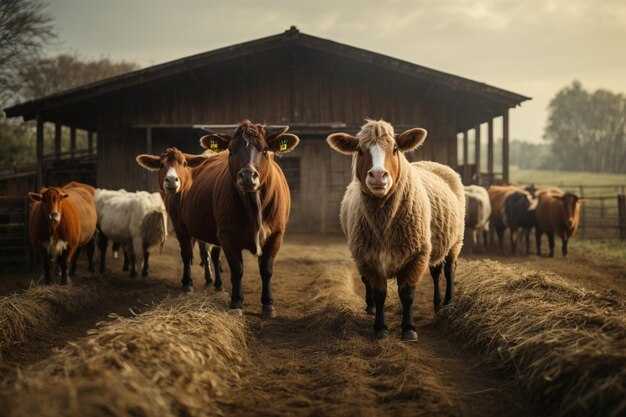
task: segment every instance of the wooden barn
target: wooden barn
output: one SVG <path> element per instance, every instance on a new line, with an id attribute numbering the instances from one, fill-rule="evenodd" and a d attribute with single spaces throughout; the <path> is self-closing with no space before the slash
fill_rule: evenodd
<path id="1" fill-rule="evenodd" d="M 96 185 L 104 189 L 156 190 L 156 178 L 135 164 L 135 156 L 140 153 L 160 153 L 170 145 L 191 153 L 200 152 L 198 140 L 203 133 L 201 126 L 229 131 L 244 118 L 274 126 L 288 125 L 302 139 L 299 148 L 279 160 L 292 190 L 292 214 L 289 231 L 330 233 L 339 231 L 338 213 L 341 197 L 351 176 L 350 159 L 330 150 L 324 140 L 329 133 L 338 131 L 357 132 L 365 118 L 384 118 L 400 130 L 417 126 L 426 128 L 429 134 L 424 146 L 410 156 L 413 160 L 426 159 L 438 161 L 459 169 L 466 183 L 508 180 L 509 110 L 529 98 L 505 90 L 368 51 L 301 33 L 294 26 L 283 33 L 165 63 L 7 108 L 7 116 L 38 120 L 37 153 L 39 170 L 36 183 L 54 185 L 44 169 L 48 155 L 44 155 L 44 123 L 55 124 L 54 149 L 59 150 L 61 127 L 86 131 L 96 154 Z M 503 168 L 495 173 L 493 163 L 494 119 L 501 118 L 503 149 Z M 486 172 L 480 172 L 480 143 L 483 129 L 487 132 L 483 137 L 488 145 Z M 474 156 L 469 162 L 469 130 L 473 138 Z M 459 139 L 463 150 L 459 162 Z"/>

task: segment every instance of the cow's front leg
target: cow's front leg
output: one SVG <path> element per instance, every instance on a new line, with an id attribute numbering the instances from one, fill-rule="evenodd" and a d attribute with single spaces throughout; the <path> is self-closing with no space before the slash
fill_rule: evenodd
<path id="1" fill-rule="evenodd" d="M 283 234 L 278 233 L 269 237 L 264 244 L 262 250 L 262 254 L 259 258 L 259 269 L 262 280 L 262 295 L 261 299 L 262 305 L 262 311 L 265 318 L 272 318 L 276 316 L 271 289 L 271 280 L 273 273 L 273 267 L 274 259 L 283 243 Z"/>
<path id="2" fill-rule="evenodd" d="M 373 293 L 373 289 L 367 277 L 361 275 L 361 279 L 364 284 L 365 288 L 365 295 L 366 307 L 365 311 L 370 315 L 374 315 L 376 310 Z"/>
<path id="3" fill-rule="evenodd" d="M 70 280 L 68 270 L 68 259 L 71 258 L 70 251 L 65 249 L 58 258 L 58 262 L 61 269 L 61 285 L 70 285 Z M 74 259 L 78 253 L 73 253 Z"/>

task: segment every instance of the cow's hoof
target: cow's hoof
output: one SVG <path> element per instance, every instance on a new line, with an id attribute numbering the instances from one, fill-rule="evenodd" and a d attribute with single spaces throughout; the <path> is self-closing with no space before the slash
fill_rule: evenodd
<path id="1" fill-rule="evenodd" d="M 207 288 L 211 287 L 211 286 L 213 283 L 213 281 L 209 279 L 210 280 L 205 280 L 205 287 Z"/>
<path id="2" fill-rule="evenodd" d="M 222 285 L 215 285 L 214 290 L 217 292 L 223 292 L 223 288 Z"/>
<path id="3" fill-rule="evenodd" d="M 389 336 L 389 331 L 386 329 L 375 330 L 375 339 L 378 340 L 384 340 L 388 338 Z"/>
<path id="4" fill-rule="evenodd" d="M 406 330 L 408 331 L 403 331 L 402 335 L 402 339 L 407 342 L 416 342 L 418 339 L 417 332 L 414 330 Z"/>
<path id="5" fill-rule="evenodd" d="M 263 318 L 267 319 L 271 319 L 276 317 L 276 314 L 274 306 L 270 304 L 266 305 L 263 305 L 262 310 L 262 312 Z"/>
<path id="6" fill-rule="evenodd" d="M 91 266 L 89 266 L 88 269 L 89 272 L 94 273 L 95 273 L 95 267 Z"/>
<path id="7" fill-rule="evenodd" d="M 243 309 L 241 308 L 233 308 L 229 310 L 229 314 L 231 314 L 237 316 L 243 316 Z"/>
<path id="8" fill-rule="evenodd" d="M 68 278 L 64 278 L 66 279 L 61 279 L 60 284 L 66 286 L 71 286 L 71 280 Z"/>
<path id="9" fill-rule="evenodd" d="M 371 306 L 367 306 L 365 310 L 368 315 L 375 315 L 376 311 L 376 307 L 373 305 Z"/>
<path id="10" fill-rule="evenodd" d="M 191 285 L 183 285 L 182 289 L 183 293 L 188 293 L 186 294 L 193 293 L 193 286 Z"/>
<path id="11" fill-rule="evenodd" d="M 434 305 L 434 313 L 437 314 L 441 309 L 441 304 L 438 304 Z"/>

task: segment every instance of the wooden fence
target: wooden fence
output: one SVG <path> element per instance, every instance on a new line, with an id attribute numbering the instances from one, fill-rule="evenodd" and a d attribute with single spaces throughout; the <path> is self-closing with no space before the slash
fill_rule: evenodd
<path id="1" fill-rule="evenodd" d="M 29 207 L 29 197 L 0 197 L 0 266 L 3 270 L 10 269 L 27 269 L 32 265 L 34 258 L 28 235 Z"/>

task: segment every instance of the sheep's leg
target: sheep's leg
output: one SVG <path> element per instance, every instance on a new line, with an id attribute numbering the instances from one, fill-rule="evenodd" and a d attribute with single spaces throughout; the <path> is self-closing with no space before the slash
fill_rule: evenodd
<path id="1" fill-rule="evenodd" d="M 429 256 L 425 252 L 421 252 L 405 265 L 397 274 L 398 292 L 400 300 L 402 304 L 402 321 L 401 326 L 403 339 L 407 341 L 417 341 L 417 336 L 412 309 L 413 303 L 415 296 L 415 288 L 421 277 L 428 267 Z"/>
<path id="2" fill-rule="evenodd" d="M 141 268 L 143 259 L 144 249 L 143 239 L 140 237 L 134 237 L 132 243 L 132 247 L 131 270 L 131 274 L 134 272 L 135 275 L 130 275 L 134 277 Z"/>
<path id="3" fill-rule="evenodd" d="M 460 252 L 460 245 L 452 248 L 446 257 L 443 269 L 446 279 L 446 289 L 444 299 L 444 305 L 448 305 L 452 299 L 454 295 L 454 285 L 457 262 L 458 257 Z"/>
<path id="4" fill-rule="evenodd" d="M 130 253 L 129 255 L 129 250 L 126 243 L 123 245 L 119 245 L 122 246 L 123 258 L 123 266 L 122 271 L 128 271 L 132 268 L 130 266 L 131 264 L 131 259 L 132 255 Z M 136 261 L 132 260 L 133 264 Z"/>
<path id="5" fill-rule="evenodd" d="M 366 293 L 365 294 L 366 307 L 365 311 L 370 315 L 374 315 L 376 311 L 376 308 L 373 295 L 373 289 L 369 281 L 365 276 L 361 276 L 361 279 L 365 286 Z"/>
<path id="6" fill-rule="evenodd" d="M 430 272 L 433 282 L 433 300 L 434 310 L 436 314 L 441 306 L 441 299 L 439 282 L 439 278 L 441 274 L 443 267 L 443 262 L 434 266 L 430 266 Z"/>
<path id="7" fill-rule="evenodd" d="M 222 291 L 222 284 L 223 286 L 221 275 L 222 269 L 220 257 L 221 253 L 221 247 L 215 245 L 211 250 L 210 256 L 213 263 L 214 268 L 214 272 L 215 278 L 214 287 L 216 291 Z"/>
<path id="8" fill-rule="evenodd" d="M 106 254 L 108 243 L 108 238 L 101 230 L 98 234 L 98 246 L 100 258 L 99 272 L 104 274 L 106 263 Z"/>
<path id="9" fill-rule="evenodd" d="M 375 317 L 374 330 L 377 338 L 380 339 L 386 338 L 388 335 L 388 327 L 385 320 L 384 311 L 384 305 L 386 300 L 387 292 L 387 281 L 383 279 L 384 285 L 382 288 L 373 287 L 373 296 L 375 304 Z"/>

